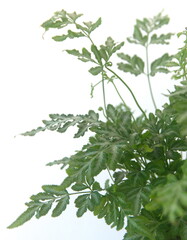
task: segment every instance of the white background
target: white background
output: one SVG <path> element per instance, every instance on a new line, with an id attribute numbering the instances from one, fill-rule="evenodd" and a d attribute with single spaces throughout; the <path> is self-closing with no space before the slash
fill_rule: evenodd
<path id="1" fill-rule="evenodd" d="M 45 34 L 45 40 L 42 39 L 43 30 L 40 26 L 44 21 L 51 17 L 54 12 L 63 9 L 72 12 L 84 13 L 83 21 L 96 21 L 101 15 L 103 23 L 93 36 L 96 43 L 102 44 L 109 35 L 119 42 L 132 34 L 134 22 L 138 18 L 151 17 L 163 10 L 171 19 L 170 25 L 163 28 L 163 31 L 170 31 L 176 33 L 183 30 L 187 26 L 186 1 L 181 0 L 175 1 L 159 0 L 155 1 L 147 0 L 135 0 L 127 1 L 123 0 L 107 1 L 97 0 L 93 1 L 75 0 L 62 1 L 58 0 L 34 0 L 30 1 L 20 0 L 8 0 L 0 2 L 0 58 L 1 62 L 0 79 L 0 164 L 0 240 L 64 240 L 79 239 L 84 240 L 105 239 L 109 240 L 121 239 L 124 234 L 124 230 L 117 232 L 106 225 L 103 220 L 99 220 L 89 213 L 79 219 L 75 217 L 75 210 L 72 204 L 60 217 L 52 219 L 49 215 L 38 220 L 34 219 L 17 229 L 7 230 L 6 227 L 21 213 L 25 210 L 24 203 L 28 201 L 31 195 L 40 191 L 43 184 L 60 184 L 64 176 L 58 167 L 46 167 L 45 163 L 73 154 L 74 150 L 79 149 L 86 139 L 73 140 L 73 129 L 63 135 L 56 133 L 46 132 L 33 137 L 13 136 L 41 125 L 41 119 L 47 119 L 49 113 L 86 113 L 90 109 L 96 109 L 102 105 L 102 96 L 100 86 L 95 91 L 95 98 L 91 99 L 89 94 L 91 82 L 95 83 L 101 79 L 91 76 L 86 70 L 90 67 L 61 51 L 67 48 L 72 49 L 76 47 L 80 48 L 85 46 L 86 42 L 81 40 L 71 40 L 67 43 L 55 43 L 51 38 L 50 32 Z M 119 73 L 132 86 L 142 106 L 150 111 L 152 106 L 147 86 L 144 77 L 137 78 Z M 167 89 L 172 89 L 173 82 L 169 81 L 169 76 L 159 75 L 153 80 L 156 102 L 160 108 L 166 99 L 160 93 L 167 93 Z M 156 50 L 152 49 L 152 59 L 168 51 L 173 54 L 177 49 L 181 41 L 174 36 L 171 47 L 154 46 Z M 120 102 L 109 86 L 106 102 L 116 104 Z M 142 52 L 138 47 L 127 43 L 122 50 L 128 53 Z M 136 108 L 128 93 L 120 86 L 121 93 L 128 104 L 134 109 Z"/>

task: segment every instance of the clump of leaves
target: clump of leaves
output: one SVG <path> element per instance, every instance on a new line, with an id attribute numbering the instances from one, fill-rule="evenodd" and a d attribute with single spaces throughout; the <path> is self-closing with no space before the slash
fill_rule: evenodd
<path id="1" fill-rule="evenodd" d="M 146 57 L 145 61 L 137 55 L 131 56 L 122 52 L 116 53 L 123 47 L 124 42 L 116 43 L 111 37 L 107 38 L 104 44 L 96 46 L 91 36 L 92 32 L 101 25 L 101 17 L 95 22 L 90 22 L 77 23 L 82 14 L 69 13 L 63 10 L 55 13 L 53 17 L 42 24 L 46 31 L 52 28 L 67 29 L 66 33 L 52 38 L 56 41 L 62 42 L 68 39 L 86 37 L 90 43 L 90 49 L 85 48 L 66 50 L 67 53 L 73 55 L 83 62 L 90 62 L 94 65 L 88 70 L 93 76 L 100 76 L 100 80 L 92 88 L 100 84 L 103 91 L 103 104 L 102 113 L 91 110 L 84 115 L 49 114 L 50 119 L 42 121 L 44 125 L 22 134 L 26 136 L 33 136 L 42 131 L 56 131 L 60 133 L 66 132 L 69 127 L 76 126 L 77 130 L 74 136 L 76 138 L 83 136 L 89 130 L 92 134 L 87 144 L 73 155 L 46 164 L 50 166 L 58 164 L 65 170 L 67 175 L 60 185 L 42 185 L 42 191 L 30 197 L 30 201 L 26 204 L 27 210 L 18 217 L 8 228 L 15 228 L 30 220 L 34 216 L 38 218 L 45 216 L 52 208 L 51 217 L 58 217 L 66 208 L 72 195 L 76 195 L 75 204 L 77 211 L 77 217 L 83 216 L 85 212 L 90 211 L 99 218 L 104 218 L 107 224 L 119 230 L 126 228 L 123 220 L 127 219 L 126 233 L 123 240 L 185 240 L 187 236 L 187 194 L 186 190 L 187 164 L 184 153 L 187 149 L 187 143 L 186 136 L 187 132 L 186 123 L 187 116 L 186 87 L 187 83 L 186 72 L 186 39 L 184 45 L 174 57 L 165 52 L 160 58 L 156 59 L 150 64 L 148 47 L 152 44 L 169 44 L 172 33 L 157 35 L 155 32 L 170 21 L 168 16 L 164 16 L 160 13 L 156 16 L 150 19 L 137 20 L 132 38 L 127 38 L 129 43 L 137 44 L 144 47 Z M 155 112 L 147 114 L 140 105 L 132 90 L 113 68 L 112 56 L 116 54 L 124 61 L 117 64 L 119 69 L 126 73 L 128 72 L 135 75 L 145 74 L 147 78 L 153 103 L 155 107 Z M 170 104 L 165 104 L 162 110 L 157 109 L 151 85 L 151 78 L 160 73 L 170 73 L 170 67 L 176 67 L 172 78 L 181 80 L 181 85 L 177 85 L 174 92 L 169 95 Z M 132 112 L 125 102 L 116 86 L 115 81 L 120 81 L 127 88 L 140 111 L 141 115 L 135 118 Z M 112 84 L 122 102 L 119 106 L 107 105 L 105 94 L 105 81 Z M 96 179 L 104 172 L 108 172 L 108 177 L 103 184 Z M 100 120 L 100 114 L 105 115 L 105 120 Z M 186 30 L 178 35 L 187 35 Z"/>

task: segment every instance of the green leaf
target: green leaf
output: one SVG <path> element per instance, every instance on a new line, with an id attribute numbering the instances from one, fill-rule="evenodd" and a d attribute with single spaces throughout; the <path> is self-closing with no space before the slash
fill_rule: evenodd
<path id="1" fill-rule="evenodd" d="M 51 38 L 56 41 L 61 42 L 67 39 L 68 35 L 63 35 L 59 36 L 55 36 Z"/>
<path id="2" fill-rule="evenodd" d="M 153 34 L 151 37 L 150 43 L 153 44 L 169 44 L 169 41 L 167 40 L 170 40 L 172 35 L 174 34 L 171 33 L 167 33 L 169 34 L 162 34 L 159 36 L 156 35 L 158 34 Z"/>
<path id="3" fill-rule="evenodd" d="M 124 42 L 118 43 L 120 44 L 115 43 L 113 39 L 110 37 L 109 36 L 105 42 L 105 45 L 101 45 L 100 48 L 100 53 L 103 59 L 107 62 L 113 54 L 119 50 L 124 44 Z"/>
<path id="4" fill-rule="evenodd" d="M 113 105 L 109 104 L 108 103 L 106 111 L 107 115 L 111 120 L 115 122 L 117 120 L 116 111 Z"/>
<path id="5" fill-rule="evenodd" d="M 145 44 L 146 44 L 148 40 L 148 36 L 146 35 L 144 36 L 141 31 L 141 27 L 140 29 L 138 25 L 135 25 L 134 28 L 133 37 L 127 38 L 128 42 L 138 44 L 145 46 Z"/>
<path id="6" fill-rule="evenodd" d="M 88 59 L 91 59 L 91 53 L 85 48 L 83 48 L 82 51 L 82 56 Z"/>
<path id="7" fill-rule="evenodd" d="M 152 201 L 146 205 L 146 209 L 149 211 L 153 211 L 162 207 L 164 216 L 167 216 L 170 222 L 175 222 L 176 218 L 184 216 L 185 212 L 184 208 L 187 208 L 187 194 L 185 188 L 186 190 L 186 182 L 185 178 L 181 180 L 177 180 L 175 176 L 171 174 L 169 174 L 167 178 L 168 179 L 166 184 L 161 184 L 156 187 L 152 192 L 151 197 Z"/>
<path id="8" fill-rule="evenodd" d="M 94 182 L 92 188 L 94 190 L 101 191 L 102 189 L 99 183 L 100 182 Z"/>
<path id="9" fill-rule="evenodd" d="M 169 56 L 167 53 L 165 54 L 161 57 L 155 60 L 151 63 L 151 71 L 150 75 L 152 76 L 156 76 L 154 75 L 159 72 L 165 73 L 169 73 L 170 72 L 166 67 L 168 62 L 171 60 L 172 56 Z"/>
<path id="10" fill-rule="evenodd" d="M 101 57 L 105 60 L 106 63 L 109 59 L 109 57 L 105 48 L 106 47 L 101 46 L 100 51 L 99 49 Z"/>
<path id="11" fill-rule="evenodd" d="M 57 36 L 52 37 L 53 40 L 61 42 L 67 39 L 68 38 L 73 39 L 74 38 L 85 37 L 85 35 L 81 32 L 74 32 L 70 30 L 67 31 L 69 32 L 65 35 Z"/>
<path id="12" fill-rule="evenodd" d="M 124 42 L 120 42 L 122 43 L 116 44 L 115 45 L 112 50 L 112 53 L 114 53 L 121 49 L 124 45 Z"/>
<path id="13" fill-rule="evenodd" d="M 88 186 L 81 183 L 77 183 L 71 187 L 72 189 L 72 190 L 76 191 L 80 191 L 84 190 L 88 188 Z"/>
<path id="14" fill-rule="evenodd" d="M 141 209 L 142 205 L 142 204 L 146 204 L 148 203 L 150 198 L 149 199 L 150 190 L 151 192 L 150 186 L 146 185 L 145 186 L 146 182 L 145 181 L 134 181 L 133 177 L 132 180 L 130 177 L 130 180 L 127 180 L 121 183 L 120 186 L 119 191 L 123 192 L 125 195 L 125 200 L 130 204 L 131 210 L 133 215 L 138 215 Z M 139 179 L 141 180 L 141 178 Z"/>
<path id="15" fill-rule="evenodd" d="M 102 66 L 102 62 L 100 53 L 98 49 L 97 50 L 97 46 L 93 45 L 91 47 L 91 51 L 92 51 L 98 63 L 98 64 Z"/>
<path id="16" fill-rule="evenodd" d="M 102 21 L 102 20 L 100 17 L 96 22 L 91 25 L 91 30 L 90 28 L 91 32 L 95 30 L 95 29 L 101 25 Z"/>
<path id="17" fill-rule="evenodd" d="M 71 50 L 66 50 L 66 51 L 68 54 L 80 57 L 81 55 L 79 51 L 75 49 Z"/>
<path id="18" fill-rule="evenodd" d="M 94 211 L 95 212 L 93 212 L 95 216 L 96 216 L 100 214 L 103 212 L 105 204 L 106 204 L 107 200 L 106 196 L 101 196 L 101 198 L 99 203 L 96 207 L 95 205 Z M 105 214 L 104 212 L 103 216 L 100 217 L 98 216 L 98 218 L 102 218 Z"/>
<path id="19" fill-rule="evenodd" d="M 75 201 L 75 205 L 78 209 L 76 215 L 78 216 L 76 217 L 81 217 L 87 210 L 89 206 L 90 198 L 90 194 L 85 194 L 83 195 L 82 195 L 78 197 L 77 198 Z"/>
<path id="20" fill-rule="evenodd" d="M 7 227 L 10 229 L 23 225 L 23 224 L 31 219 L 35 214 L 38 209 L 38 206 L 33 206 L 35 207 L 31 207 L 29 208 L 24 212 L 9 226 Z"/>
<path id="21" fill-rule="evenodd" d="M 137 216 L 139 217 L 128 217 L 128 225 L 132 226 L 133 230 L 134 228 L 134 233 L 140 234 L 142 238 L 143 237 L 146 237 L 151 240 L 156 240 L 153 236 L 153 235 L 150 230 L 149 227 L 146 226 L 148 223 L 149 222 L 148 219 L 142 216 Z M 125 240 L 129 238 L 124 238 Z M 128 226 L 127 227 L 128 229 Z"/>
<path id="22" fill-rule="evenodd" d="M 36 217 L 37 218 L 39 219 L 40 217 L 44 216 L 48 213 L 52 206 L 53 202 L 54 201 L 49 201 L 45 203 L 45 201 L 43 204 L 37 212 Z"/>
<path id="23" fill-rule="evenodd" d="M 66 115 L 64 114 L 58 115 L 60 114 L 50 114 L 50 116 L 51 120 L 43 120 L 43 123 L 46 125 L 43 127 L 39 127 L 36 129 L 32 130 L 28 132 L 23 133 L 22 135 L 27 136 L 33 136 L 37 133 L 47 130 L 56 131 L 60 133 L 64 133 L 69 127 L 77 125 L 78 129 L 78 132 L 73 136 L 76 138 L 84 135 L 86 131 L 90 128 L 99 124 L 98 118 L 99 117 L 97 113 L 94 114 L 94 116 L 98 116 L 94 118 L 93 118 L 89 110 L 89 113 L 85 115 L 79 115 L 75 116 L 71 114 Z M 72 53 L 75 54 L 75 52 Z"/>
<path id="24" fill-rule="evenodd" d="M 50 162 L 47 164 L 46 165 L 46 166 L 61 165 L 62 163 L 61 169 L 65 168 L 68 164 L 70 159 L 66 157 L 63 158 L 59 160 L 56 160 L 52 162 Z"/>
<path id="25" fill-rule="evenodd" d="M 68 30 L 68 37 L 72 39 L 74 38 L 85 37 L 85 35 L 81 32 L 74 32 L 70 30 Z"/>
<path id="26" fill-rule="evenodd" d="M 185 223 L 183 221 L 180 226 L 180 231 L 179 229 L 180 233 L 181 240 L 186 240 L 187 238 L 187 227 Z"/>
<path id="27" fill-rule="evenodd" d="M 82 16 L 84 15 L 82 14 L 78 14 L 75 12 L 71 13 L 67 13 L 67 16 L 74 21 L 75 21 Z"/>
<path id="28" fill-rule="evenodd" d="M 117 231 L 119 231 L 119 230 L 123 229 L 124 225 L 124 223 L 125 215 L 123 210 L 120 210 L 118 218 L 117 226 L 116 227 Z"/>
<path id="29" fill-rule="evenodd" d="M 137 40 L 138 40 L 141 45 L 145 45 L 145 42 L 142 34 L 138 26 L 135 26 L 134 29 L 133 38 Z"/>
<path id="30" fill-rule="evenodd" d="M 125 172 L 123 171 L 117 171 L 119 172 L 115 172 L 113 176 L 115 180 L 116 185 L 117 184 L 121 182 L 124 178 L 125 176 Z"/>
<path id="31" fill-rule="evenodd" d="M 67 193 L 63 198 L 59 200 L 56 206 L 53 210 L 52 213 L 52 217 L 59 217 L 57 216 L 61 215 L 62 212 L 66 210 L 66 208 L 69 203 L 69 196 Z"/>
<path id="32" fill-rule="evenodd" d="M 139 44 L 145 46 L 148 42 L 148 35 L 152 32 L 162 27 L 163 25 L 168 24 L 169 20 L 168 16 L 162 16 L 162 13 L 159 13 L 159 14 L 152 18 L 145 18 L 142 20 L 136 20 L 136 25 L 134 26 L 134 30 L 133 37 L 127 38 L 127 40 L 131 43 Z M 168 43 L 167 40 L 169 40 L 172 34 L 170 33 L 166 34 L 162 34 L 161 36 L 157 37 L 155 33 L 153 36 L 150 43 L 162 44 L 166 44 Z M 145 35 L 143 34 L 146 33 Z"/>
<path id="33" fill-rule="evenodd" d="M 143 30 L 144 32 L 149 33 L 149 20 L 145 18 L 143 20 L 139 20 L 139 19 L 136 20 L 136 24 L 138 27 L 138 28 Z"/>
<path id="34" fill-rule="evenodd" d="M 62 185 L 43 185 L 42 188 L 45 192 L 52 194 L 59 195 L 66 195 L 67 193 Z"/>
<path id="35" fill-rule="evenodd" d="M 140 74 L 144 73 L 144 63 L 142 59 L 136 55 L 135 55 L 132 57 L 131 57 L 128 55 L 123 53 L 119 53 L 118 55 L 117 53 L 118 57 L 119 57 L 123 60 L 127 62 L 127 64 L 122 62 L 117 64 L 119 69 L 125 72 L 128 72 L 135 75 L 136 76 L 140 75 Z"/>
<path id="36" fill-rule="evenodd" d="M 101 196 L 102 195 L 98 193 L 100 192 L 94 191 L 92 192 L 91 193 L 91 197 L 90 201 L 92 202 L 94 206 L 98 205 L 100 202 Z"/>
<path id="37" fill-rule="evenodd" d="M 35 195 L 33 195 L 29 198 L 34 201 L 44 200 L 48 200 L 54 198 L 52 197 L 54 196 L 49 193 L 43 192 L 41 192 Z"/>
<path id="38" fill-rule="evenodd" d="M 67 12 L 64 10 L 60 10 L 62 11 L 55 12 L 53 16 L 48 20 L 44 22 L 41 26 L 44 28 L 45 28 L 46 31 L 51 28 L 55 28 L 60 29 L 65 27 L 69 24 L 71 24 L 71 20 L 70 22 L 67 15 Z"/>
<path id="39" fill-rule="evenodd" d="M 153 18 L 154 23 L 152 27 L 152 30 L 155 30 L 161 28 L 163 26 L 168 24 L 170 19 L 169 18 L 167 15 L 163 16 L 162 17 L 162 12 L 161 12 Z"/>
<path id="40" fill-rule="evenodd" d="M 26 132 L 21 134 L 21 135 L 26 136 L 34 136 L 38 133 L 42 131 L 45 131 L 47 129 L 44 127 L 39 127 L 30 131 L 26 131 Z"/>
<path id="41" fill-rule="evenodd" d="M 79 217 L 82 217 L 83 215 L 87 210 L 87 206 L 85 205 L 84 205 L 78 209 L 76 214 L 78 218 Z"/>
<path id="42" fill-rule="evenodd" d="M 102 70 L 102 67 L 98 66 L 99 67 L 92 67 L 89 71 L 91 74 L 95 76 L 96 75 L 97 75 L 102 72 L 103 68 Z"/>

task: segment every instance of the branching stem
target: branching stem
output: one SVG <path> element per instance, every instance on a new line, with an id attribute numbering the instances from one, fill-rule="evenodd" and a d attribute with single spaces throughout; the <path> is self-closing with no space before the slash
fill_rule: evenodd
<path id="1" fill-rule="evenodd" d="M 113 74 L 124 84 L 131 94 L 137 106 L 144 116 L 146 119 L 147 117 L 145 113 L 139 104 L 132 90 L 131 89 L 123 79 L 111 69 L 106 66 L 105 66 L 107 70 L 111 72 Z"/>

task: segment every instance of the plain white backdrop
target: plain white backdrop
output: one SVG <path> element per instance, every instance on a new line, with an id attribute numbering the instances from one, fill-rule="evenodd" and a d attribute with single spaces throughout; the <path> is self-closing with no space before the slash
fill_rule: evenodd
<path id="1" fill-rule="evenodd" d="M 34 137 L 22 137 L 18 134 L 39 126 L 42 119 L 47 119 L 49 113 L 65 113 L 82 114 L 87 113 L 89 109 L 96 109 L 102 105 L 102 96 L 100 88 L 96 89 L 93 100 L 90 97 L 90 85 L 100 79 L 91 76 L 87 71 L 90 67 L 61 51 L 67 48 L 72 49 L 76 47 L 81 48 L 87 43 L 81 40 L 69 41 L 69 43 L 55 43 L 51 38 L 51 33 L 46 33 L 43 41 L 42 36 L 44 31 L 40 26 L 44 21 L 51 17 L 54 12 L 63 9 L 69 12 L 75 11 L 84 14 L 83 21 L 96 20 L 101 16 L 103 21 L 102 26 L 94 32 L 93 36 L 97 44 L 102 44 L 109 35 L 119 42 L 132 34 L 136 18 L 152 17 L 161 11 L 170 16 L 171 22 L 163 31 L 176 33 L 183 30 L 187 25 L 186 0 L 171 1 L 167 0 L 135 0 L 127 1 L 123 0 L 107 1 L 97 0 L 93 1 L 85 0 L 70 0 L 66 1 L 54 0 L 34 0 L 30 1 L 18 0 L 7 0 L 0 3 L 0 58 L 1 62 L 0 79 L 0 164 L 0 217 L 0 240 L 66 240 L 77 239 L 86 240 L 105 239 L 109 240 L 122 239 L 125 231 L 117 232 L 105 224 L 103 220 L 99 220 L 89 213 L 79 219 L 75 215 L 75 209 L 72 204 L 60 217 L 52 219 L 49 215 L 39 220 L 34 219 L 17 229 L 7 230 L 6 227 L 21 213 L 25 210 L 24 203 L 28 201 L 31 195 L 40 191 L 43 184 L 60 184 L 64 176 L 58 167 L 45 167 L 46 163 L 72 154 L 76 149 L 80 149 L 86 138 L 78 140 L 73 139 L 73 129 L 64 135 L 48 132 L 40 134 Z M 145 78 L 137 79 L 127 74 L 126 77 L 121 71 L 120 75 L 124 77 L 133 88 L 141 105 L 149 111 L 153 110 Z M 167 93 L 167 89 L 172 89 L 173 82 L 169 81 L 169 76 L 161 75 L 153 79 L 153 87 L 155 91 L 155 98 L 160 108 L 166 99 L 161 93 Z M 174 36 L 171 47 L 155 46 L 156 51 L 152 48 L 152 59 L 166 52 L 175 53 L 181 42 Z M 120 102 L 109 86 L 107 94 L 107 102 L 115 105 Z M 141 52 L 137 46 L 126 44 L 122 50 L 130 53 Z M 122 94 L 127 103 L 137 111 L 135 105 L 126 91 L 120 88 Z"/>

